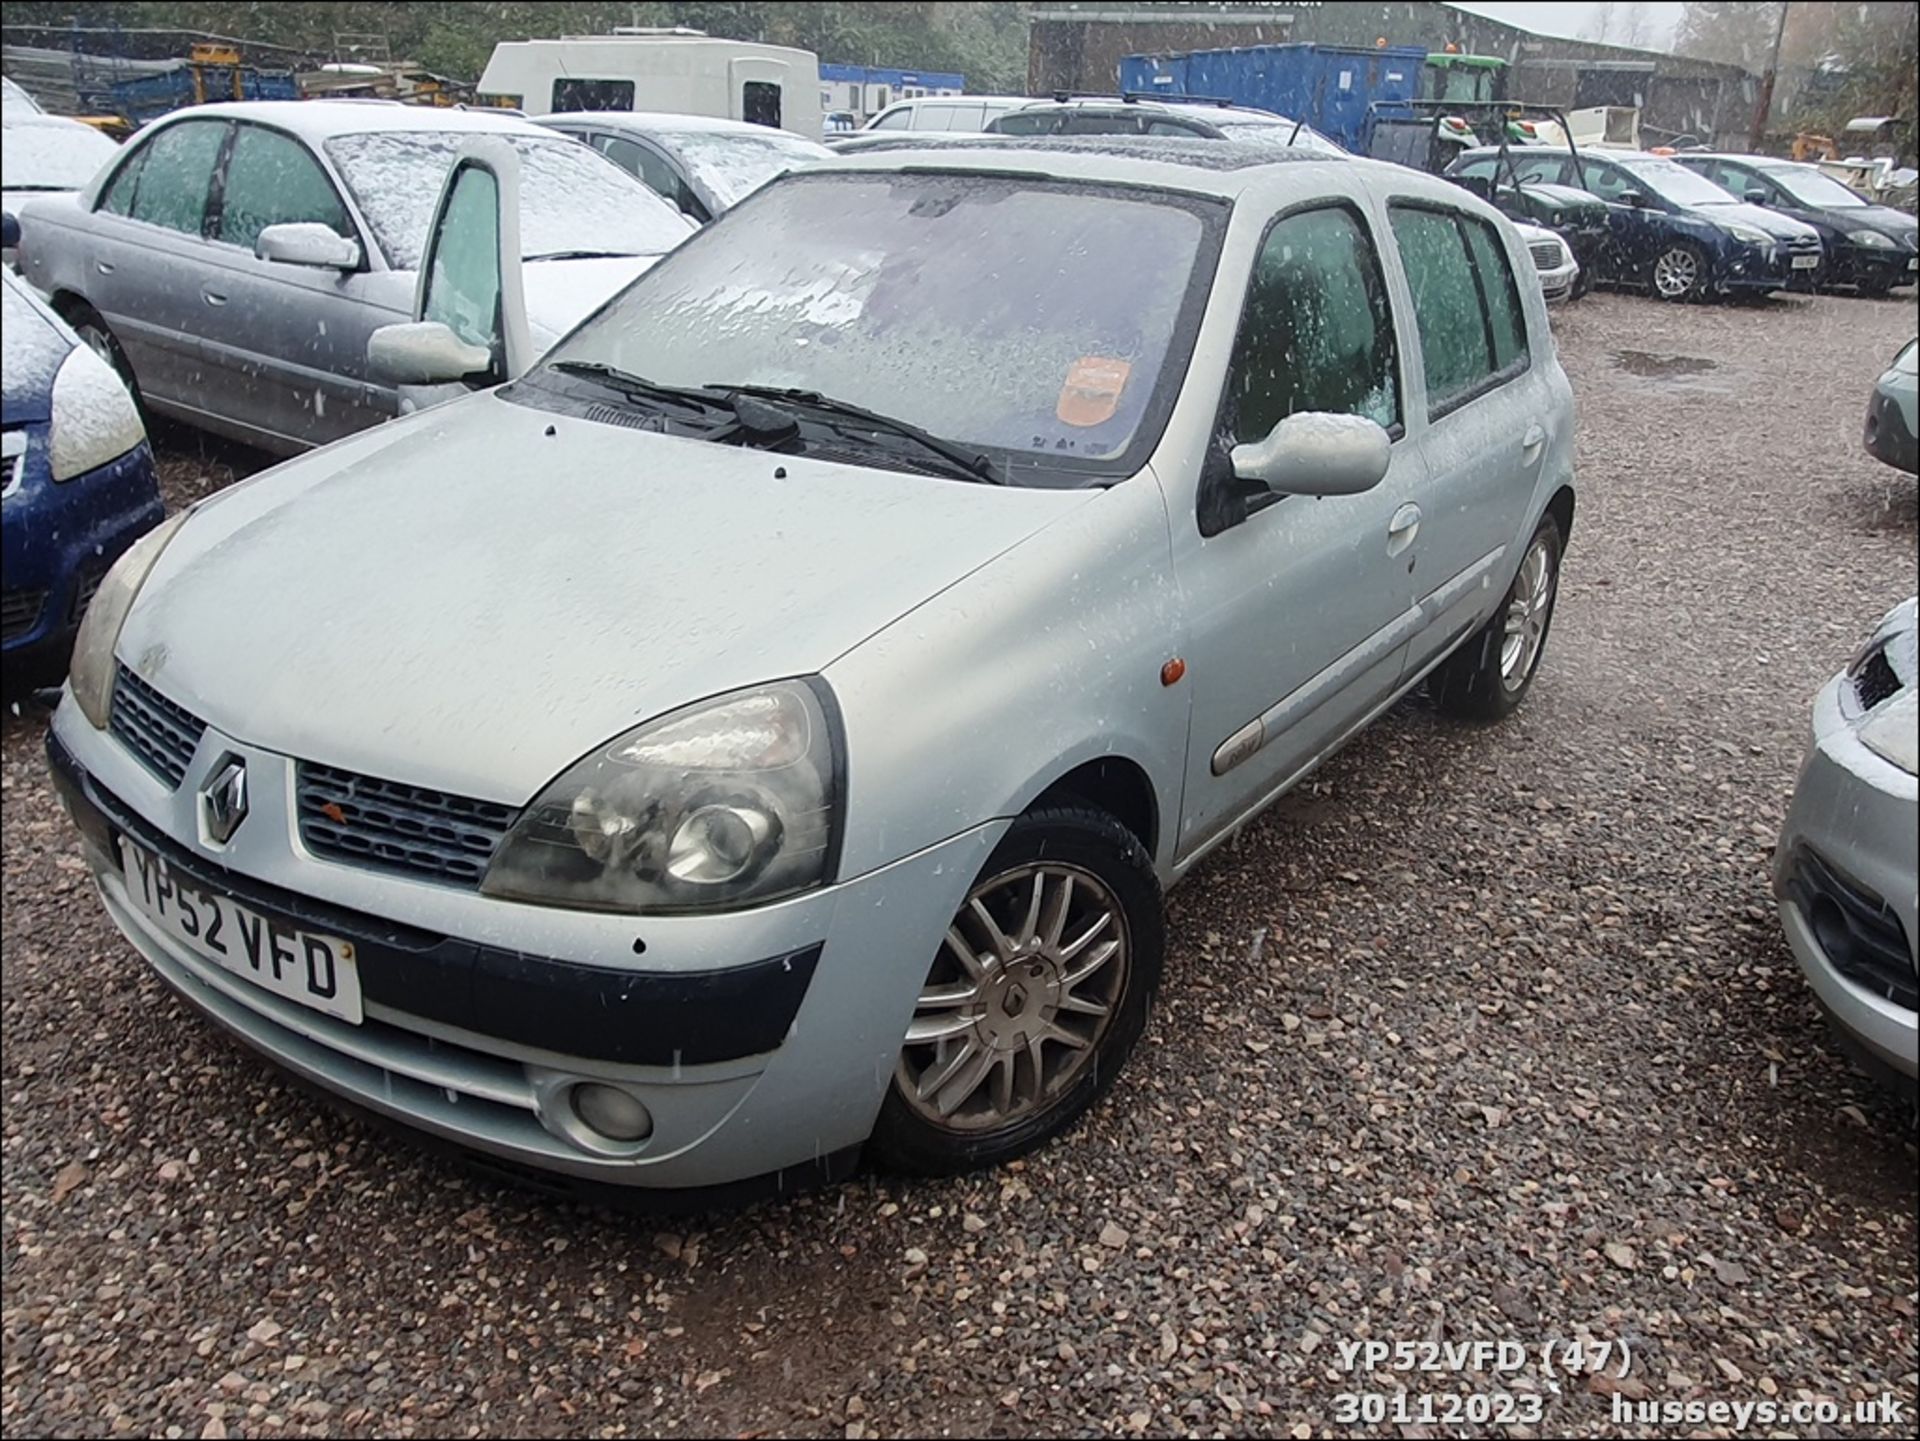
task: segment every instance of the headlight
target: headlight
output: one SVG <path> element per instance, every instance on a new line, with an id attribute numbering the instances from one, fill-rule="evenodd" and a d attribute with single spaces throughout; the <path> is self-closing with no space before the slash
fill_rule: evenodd
<path id="1" fill-rule="evenodd" d="M 1738 223 L 1728 222 L 1724 226 L 1727 232 L 1735 238 L 1749 244 L 1760 245 L 1773 245 L 1773 237 L 1758 228 Z"/>
<path id="2" fill-rule="evenodd" d="M 481 890 L 495 897 L 586 909 L 651 913 L 744 907 L 817 887 L 827 881 L 839 822 L 836 772 L 837 722 L 825 684 L 784 681 L 704 701 L 649 722 L 584 758 L 547 787 L 509 832 L 491 864 Z"/>
<path id="3" fill-rule="evenodd" d="M 1862 743 L 1886 760 L 1910 774 L 1920 774 L 1920 691 L 1910 688 L 1901 695 L 1882 704 L 1860 728 L 1858 733 Z"/>
<path id="4" fill-rule="evenodd" d="M 82 712 L 97 729 L 107 727 L 115 672 L 114 650 L 127 614 L 159 555 L 191 511 L 170 516 L 134 543 L 110 568 L 88 606 L 75 640 L 69 671 L 71 689 Z"/>
<path id="5" fill-rule="evenodd" d="M 1895 244 L 1892 238 L 1878 231 L 1867 229 L 1848 232 L 1848 239 L 1854 244 L 1870 248 L 1893 248 Z"/>
<path id="6" fill-rule="evenodd" d="M 49 458 L 53 480 L 61 482 L 110 462 L 142 443 L 146 436 L 137 410 L 122 381 L 109 364 L 83 345 L 71 351 L 57 372 L 52 389 Z"/>

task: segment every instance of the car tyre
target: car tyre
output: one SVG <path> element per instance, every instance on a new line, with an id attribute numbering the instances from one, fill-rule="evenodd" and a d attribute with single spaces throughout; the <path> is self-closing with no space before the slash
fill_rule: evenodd
<path id="1" fill-rule="evenodd" d="M 145 421 L 146 413 L 137 379 L 122 347 L 103 318 L 85 301 L 71 300 L 57 307 L 59 312 L 83 343 L 113 368 L 125 385 Z"/>
<path id="2" fill-rule="evenodd" d="M 1858 281 L 1857 288 L 1860 297 L 1875 300 L 1884 300 L 1889 296 L 1893 288 L 1892 281 Z"/>
<path id="3" fill-rule="evenodd" d="M 1427 690 L 1438 709 L 1449 715 L 1472 720 L 1498 720 L 1512 713 L 1523 702 L 1543 657 L 1556 603 L 1564 541 L 1558 520 L 1551 513 L 1541 519 L 1507 593 L 1492 618 L 1433 671 Z"/>
<path id="4" fill-rule="evenodd" d="M 1164 967 L 1165 925 L 1161 891 L 1147 851 L 1132 833 L 1100 809 L 1072 806 L 1036 810 L 1018 818 L 990 857 L 936 951 L 869 1144 L 870 1155 L 887 1170 L 939 1177 L 995 1166 L 1032 1152 L 1068 1129 L 1110 1086 L 1143 1030 Z"/>
<path id="5" fill-rule="evenodd" d="M 1706 256 L 1698 247 L 1686 242 L 1675 242 L 1662 250 L 1655 258 L 1649 270 L 1649 282 L 1656 296 L 1662 299 L 1679 302 L 1697 301 L 1705 298 L 1708 286 Z"/>

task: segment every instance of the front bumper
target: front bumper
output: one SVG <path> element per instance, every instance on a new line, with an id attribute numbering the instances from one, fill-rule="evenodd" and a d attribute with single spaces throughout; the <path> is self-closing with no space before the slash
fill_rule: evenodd
<path id="1" fill-rule="evenodd" d="M 27 452 L 21 489 L 5 502 L 4 564 L 6 624 L 0 643 L 10 665 L 32 667 L 41 660 L 64 660 L 85 605 L 109 567 L 132 542 L 159 523 L 164 514 L 149 447 L 144 443 L 96 470 L 54 483 L 37 448 Z"/>
<path id="2" fill-rule="evenodd" d="M 1889 465 L 1911 474 L 1920 473 L 1920 445 L 1896 399 L 1877 387 L 1870 397 L 1862 441 L 1868 452 Z"/>
<path id="3" fill-rule="evenodd" d="M 863 877 L 759 909 L 720 916 L 617 917 L 496 901 L 455 888 L 377 874 L 304 854 L 293 825 L 289 764 L 208 729 L 177 792 L 136 764 L 112 735 L 95 730 L 66 702 L 48 730 L 49 761 L 109 915 L 156 972 L 187 1002 L 297 1076 L 374 1114 L 518 1172 L 700 1195 L 766 1176 L 793 1182 L 840 1173 L 872 1128 L 934 947 L 1005 825 L 984 826 Z M 357 1026 L 276 996 L 201 958 L 147 918 L 129 897 L 118 846 L 124 836 L 160 853 L 197 885 L 226 894 L 273 921 L 354 941 L 367 1017 Z M 578 1079 L 613 1083 L 641 1101 L 654 1121 L 650 1137 L 614 1156 L 579 1141 L 565 1092 Z M 197 787 L 228 754 L 243 756 L 251 774 L 252 810 L 227 853 L 199 841 Z"/>
<path id="4" fill-rule="evenodd" d="M 1548 305 L 1558 305 L 1566 303 L 1574 297 L 1581 272 L 1580 262 L 1569 257 L 1567 264 L 1549 269 L 1539 269 L 1538 274 L 1544 297 Z"/>
<path id="5" fill-rule="evenodd" d="M 1851 683 L 1842 676 L 1829 683 L 1815 702 L 1815 741 L 1804 763 L 1774 858 L 1774 885 L 1788 942 L 1821 1004 L 1846 1043 L 1876 1071 L 1910 1088 L 1920 1070 L 1920 1026 L 1914 1004 L 1920 965 L 1915 948 L 1920 932 L 1915 878 L 1920 864 L 1920 811 L 1914 779 L 1862 746 L 1840 710 L 1840 689 Z"/>
<path id="6" fill-rule="evenodd" d="M 1915 284 L 1920 277 L 1920 256 L 1904 246 L 1875 247 L 1843 242 L 1833 252 L 1832 274 L 1827 278 L 1834 284 L 1848 284 L 1870 288 L 1886 288 Z"/>
<path id="7" fill-rule="evenodd" d="M 1796 251 L 1784 244 L 1763 246 L 1735 244 L 1723 261 L 1716 279 L 1717 287 L 1723 291 L 1768 292 L 1784 289 L 1811 291 L 1824 282 L 1825 260 L 1818 247 Z M 1809 267 L 1795 268 L 1792 262 L 1796 253 L 1804 257 L 1812 257 L 1815 263 Z"/>

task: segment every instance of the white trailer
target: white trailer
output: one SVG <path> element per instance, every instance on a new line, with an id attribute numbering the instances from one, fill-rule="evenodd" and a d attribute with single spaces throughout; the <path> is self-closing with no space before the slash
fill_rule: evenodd
<path id="1" fill-rule="evenodd" d="M 537 116 L 570 111 L 623 111 L 679 113 L 758 123 L 819 139 L 822 128 L 818 58 L 811 52 L 785 47 L 712 38 L 696 30 L 619 27 L 610 35 L 499 42 L 477 86 L 483 98 Z"/>

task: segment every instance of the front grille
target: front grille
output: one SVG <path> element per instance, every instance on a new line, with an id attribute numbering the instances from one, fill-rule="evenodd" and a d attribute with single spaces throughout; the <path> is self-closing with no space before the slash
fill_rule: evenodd
<path id="1" fill-rule="evenodd" d="M 177 788 L 204 731 L 206 722 L 162 695 L 123 664 L 118 668 L 110 713 L 110 729 L 150 771 L 173 788 Z"/>
<path id="2" fill-rule="evenodd" d="M 1558 268 L 1561 263 L 1561 248 L 1558 243 L 1543 241 L 1530 244 L 1530 252 L 1537 269 L 1548 270 Z"/>
<path id="3" fill-rule="evenodd" d="M 1788 886 L 1789 894 L 1803 912 L 1830 964 L 1850 981 L 1908 1011 L 1920 1009 L 1920 983 L 1903 926 L 1886 902 L 1871 890 L 1841 875 L 1808 847 L 1797 850 Z"/>
<path id="4" fill-rule="evenodd" d="M 97 559 L 82 567 L 72 615 L 73 620 L 76 625 L 81 621 L 89 604 L 98 590 L 110 566 L 108 562 Z"/>
<path id="5" fill-rule="evenodd" d="M 517 815 L 512 807 L 451 795 L 441 791 L 373 778 L 303 761 L 297 766 L 297 812 L 301 839 L 315 854 L 446 884 L 477 889 L 494 852 Z"/>
<path id="6" fill-rule="evenodd" d="M 0 600 L 0 638 L 11 641 L 32 631 L 37 623 L 47 594 L 43 591 L 21 589 L 15 590 L 9 589 Z"/>
<path id="7" fill-rule="evenodd" d="M 1899 693 L 1903 685 L 1887 657 L 1884 645 L 1872 653 L 1860 666 L 1853 677 L 1856 698 L 1862 710 L 1868 710 Z"/>

